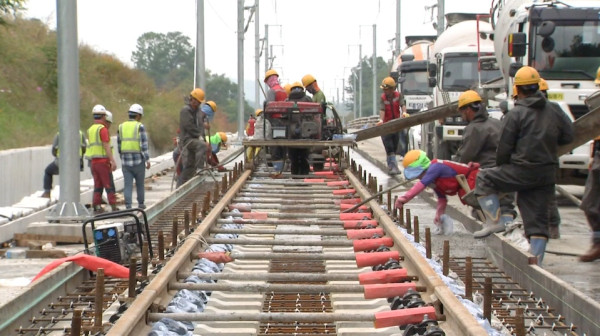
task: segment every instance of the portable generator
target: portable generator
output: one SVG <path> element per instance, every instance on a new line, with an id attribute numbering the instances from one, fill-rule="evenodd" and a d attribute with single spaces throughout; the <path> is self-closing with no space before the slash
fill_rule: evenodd
<path id="1" fill-rule="evenodd" d="M 266 106 L 264 113 L 267 120 L 271 123 L 272 135 L 273 139 L 305 139 L 322 140 L 323 119 L 324 109 L 320 103 L 310 102 L 276 101 L 278 102 L 269 102 Z"/>
<path id="2" fill-rule="evenodd" d="M 93 230 L 93 235 L 95 247 L 95 252 L 96 256 L 121 264 L 128 264 L 131 257 L 140 249 L 138 237 L 137 227 L 134 221 L 128 222 L 104 224 L 97 227 Z"/>

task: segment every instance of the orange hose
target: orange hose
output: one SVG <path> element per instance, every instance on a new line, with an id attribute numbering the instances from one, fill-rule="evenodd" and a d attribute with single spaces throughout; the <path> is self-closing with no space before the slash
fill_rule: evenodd
<path id="1" fill-rule="evenodd" d="M 417 324 L 422 322 L 426 314 L 429 319 L 436 320 L 436 315 L 435 308 L 431 306 L 427 306 L 425 307 L 410 308 L 397 310 L 385 311 L 375 313 L 375 319 L 374 324 L 375 328 L 380 328 L 398 326 L 405 326 L 409 324 Z"/>
<path id="2" fill-rule="evenodd" d="M 371 238 L 375 235 L 383 236 L 384 232 L 382 228 L 376 228 L 372 229 L 360 229 L 356 230 L 352 229 L 346 231 L 347 233 L 347 238 L 350 239 L 360 239 Z"/>
<path id="3" fill-rule="evenodd" d="M 398 251 L 389 251 L 387 252 L 383 252 L 361 253 L 357 253 L 355 256 L 357 267 L 362 267 L 373 266 L 383 264 L 387 262 L 391 259 L 398 261 L 400 260 L 400 256 Z"/>
<path id="4" fill-rule="evenodd" d="M 386 270 L 378 271 L 363 273 L 359 274 L 359 283 L 362 285 L 374 284 L 389 283 L 394 283 L 406 281 L 408 279 L 407 270 L 405 269 L 394 269 L 390 270 Z"/>
<path id="5" fill-rule="evenodd" d="M 393 247 L 394 243 L 391 237 L 382 237 L 384 238 L 367 239 L 353 240 L 353 247 L 355 252 L 359 252 L 373 250 L 378 248 L 381 246 Z"/>

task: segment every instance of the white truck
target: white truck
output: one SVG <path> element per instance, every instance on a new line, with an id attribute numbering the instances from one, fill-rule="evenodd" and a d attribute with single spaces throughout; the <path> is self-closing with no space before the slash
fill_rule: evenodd
<path id="1" fill-rule="evenodd" d="M 505 80 L 508 97 L 512 96 L 512 85 L 514 73 L 523 65 L 531 66 L 537 69 L 541 76 L 549 85 L 548 98 L 567 108 L 574 120 L 589 112 L 584 100 L 599 88 L 594 85 L 597 70 L 600 65 L 600 1 L 592 0 L 568 1 L 495 0 L 492 4 L 492 22 L 494 30 L 494 41 L 497 58 Z M 559 158 L 561 183 L 570 183 L 581 184 L 587 172 L 591 142 Z"/>
<path id="2" fill-rule="evenodd" d="M 502 81 L 501 71 L 496 67 L 480 67 L 482 59 L 488 59 L 495 60 L 494 43 L 491 39 L 492 26 L 487 22 L 477 19 L 467 19 L 451 26 L 440 35 L 430 50 L 429 83 L 433 88 L 433 107 L 444 105 L 458 100 L 458 96 L 466 90 L 473 89 L 478 90 L 486 83 Z M 456 152 L 460 144 L 466 123 L 460 116 L 456 116 L 432 123 L 424 125 L 421 134 L 421 149 L 425 150 L 430 156 L 441 159 L 451 159 Z M 461 14 L 465 18 L 479 18 L 477 15 L 466 16 Z M 447 19 L 453 14 L 446 14 Z"/>

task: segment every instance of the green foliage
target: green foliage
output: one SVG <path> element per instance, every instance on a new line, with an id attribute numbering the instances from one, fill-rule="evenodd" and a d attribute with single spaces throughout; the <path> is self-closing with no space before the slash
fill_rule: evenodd
<path id="1" fill-rule="evenodd" d="M 144 71 L 153 79 L 158 87 L 163 88 L 168 84 L 176 83 L 184 79 L 185 74 L 193 74 L 194 64 L 194 49 L 190 43 L 189 38 L 185 36 L 180 32 L 170 32 L 165 35 L 161 33 L 147 32 L 138 38 L 137 43 L 137 49 L 132 54 L 132 61 L 137 69 Z"/>
<path id="2" fill-rule="evenodd" d="M 24 9 L 23 4 L 27 1 L 25 0 L 0 0 L 0 25 L 3 25 L 7 23 L 5 19 L 2 15 L 2 14 L 6 15 L 15 14 L 20 10 Z"/>
<path id="3" fill-rule="evenodd" d="M 352 95 L 350 102 L 347 107 L 351 109 L 354 108 L 354 98 L 358 101 L 361 89 L 362 91 L 362 116 L 369 116 L 373 115 L 373 82 L 372 57 L 368 58 L 364 57 L 355 69 L 362 67 L 362 86 L 358 81 L 358 70 L 354 70 L 356 75 L 350 74 L 347 80 L 349 89 L 346 92 Z M 389 65 L 382 57 L 377 57 L 376 94 L 377 108 L 379 108 L 378 100 L 381 94 L 381 90 L 379 90 L 379 85 L 384 78 L 389 76 Z M 377 110 L 374 114 L 378 114 Z"/>

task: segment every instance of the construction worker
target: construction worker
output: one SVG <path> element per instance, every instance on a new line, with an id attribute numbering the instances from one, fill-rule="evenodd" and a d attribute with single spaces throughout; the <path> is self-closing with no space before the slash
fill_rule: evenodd
<path id="1" fill-rule="evenodd" d="M 310 172 L 310 165 L 308 160 L 309 152 L 309 148 L 301 147 L 303 148 L 293 147 L 289 147 L 288 152 L 291 164 L 290 167 L 292 175 L 308 175 Z M 313 100 L 306 95 L 303 84 L 299 82 L 294 82 L 291 86 L 291 92 L 288 101 L 303 102 L 310 102 Z"/>
<path id="2" fill-rule="evenodd" d="M 253 139 L 258 140 L 272 140 L 271 122 L 264 117 L 262 109 L 256 109 L 255 114 L 256 114 L 255 131 Z M 262 157 L 264 153 L 261 149 L 261 147 L 255 147 L 251 146 L 247 148 L 246 153 L 247 162 L 253 162 L 255 157 L 259 156 Z"/>
<path id="3" fill-rule="evenodd" d="M 208 159 L 208 162 L 211 166 L 216 167 L 219 172 L 226 171 L 226 168 L 219 164 L 219 160 L 216 154 L 220 151 L 221 148 L 227 148 L 227 142 L 228 138 L 225 132 L 218 132 L 213 135 L 209 137 L 209 142 L 211 146 L 211 150 L 210 155 Z"/>
<path id="4" fill-rule="evenodd" d="M 272 69 L 266 71 L 264 79 L 265 84 L 269 87 L 268 92 L 267 90 L 266 96 L 265 103 L 273 101 L 285 101 L 287 95 L 285 91 L 281 86 L 279 82 L 279 76 L 276 70 Z"/>
<path id="5" fill-rule="evenodd" d="M 286 83 L 283 87 L 285 92 L 289 97 L 289 95 L 291 91 L 291 83 Z"/>
<path id="6" fill-rule="evenodd" d="M 306 90 L 307 91 L 312 94 L 312 101 L 315 102 L 322 103 L 320 104 L 326 103 L 326 99 L 325 95 L 321 89 L 320 89 L 314 76 L 307 74 L 302 79 L 302 84 Z"/>
<path id="7" fill-rule="evenodd" d="M 592 152 L 592 160 L 585 186 L 583 197 L 580 206 L 586 216 L 589 225 L 592 231 L 592 246 L 588 251 L 579 257 L 579 261 L 584 262 L 591 262 L 600 258 L 600 137 L 596 137 L 594 140 Z M 600 67 L 598 73 L 599 74 L 595 81 L 597 85 L 600 84 Z"/>
<path id="8" fill-rule="evenodd" d="M 59 157 L 60 153 L 59 148 L 59 132 L 55 135 L 51 149 L 52 155 L 56 158 L 49 164 L 48 164 L 44 171 L 43 185 L 44 191 L 40 197 L 46 198 L 50 198 L 53 182 L 53 175 L 59 175 Z M 85 153 L 87 146 L 87 141 L 82 131 L 80 129 L 79 133 L 80 137 L 80 148 L 79 152 L 80 160 L 80 171 L 83 171 L 83 156 Z"/>
<path id="9" fill-rule="evenodd" d="M 266 94 L 265 103 L 265 110 L 268 103 L 274 101 L 285 101 L 289 95 L 285 91 L 281 86 L 279 82 L 279 75 L 273 68 L 265 72 L 264 82 L 269 88 Z M 269 148 L 272 164 L 276 174 L 280 174 L 283 170 L 284 166 L 285 149 L 280 146 L 274 146 Z"/>
<path id="10" fill-rule="evenodd" d="M 182 171 L 177 182 L 177 188 L 189 180 L 196 174 L 197 170 L 203 168 L 205 163 L 206 157 L 207 146 L 204 140 L 206 122 L 204 113 L 200 111 L 200 104 L 205 101 L 205 94 L 202 89 L 198 88 L 191 91 L 189 101 L 180 111 L 180 123 L 179 127 L 180 131 L 179 142 L 182 165 Z"/>
<path id="11" fill-rule="evenodd" d="M 481 168 L 488 168 L 496 166 L 496 152 L 500 136 L 502 125 L 500 121 L 489 117 L 487 110 L 480 95 L 475 90 L 467 90 L 460 95 L 458 99 L 458 109 L 462 116 L 463 120 L 469 122 L 464 131 L 461 144 L 457 152 L 455 161 L 467 164 L 470 162 L 478 162 Z M 516 218 L 517 214 L 514 208 L 514 194 L 511 193 L 500 199 L 501 209 L 501 220 L 506 226 Z M 485 235 L 491 234 L 486 231 L 482 232 L 477 231 L 474 236 Z"/>
<path id="12" fill-rule="evenodd" d="M 111 207 L 112 211 L 117 211 L 115 190 L 114 181 L 112 177 L 112 172 L 116 170 L 117 166 L 112 151 L 109 129 L 113 120 L 112 113 L 104 108 L 102 105 L 95 105 L 92 111 L 94 123 L 88 130 L 89 145 L 85 155 L 87 159 L 91 160 L 91 167 L 94 183 L 93 201 L 92 202 L 94 213 L 100 213 L 104 211 L 101 207 L 103 190 L 106 190 L 108 202 Z"/>
<path id="13" fill-rule="evenodd" d="M 129 120 L 119 125 L 117 136 L 118 150 L 121 160 L 124 183 L 124 198 L 126 210 L 132 208 L 132 200 L 133 182 L 135 179 L 138 208 L 145 209 L 145 196 L 144 189 L 145 169 L 150 169 L 150 158 L 148 150 L 148 136 L 144 126 L 140 121 L 144 115 L 143 107 L 138 104 L 132 104 L 128 111 L 128 116 Z"/>
<path id="14" fill-rule="evenodd" d="M 430 161 L 425 152 L 420 150 L 412 150 L 407 152 L 403 162 L 405 179 L 409 180 L 419 178 L 420 180 L 409 190 L 398 198 L 395 203 L 395 207 L 400 209 L 428 186 L 433 186 L 434 191 L 437 196 L 437 203 L 436 212 L 434 220 L 436 227 L 433 231 L 434 234 L 451 234 L 453 230 L 451 223 L 453 221 L 446 221 L 446 225 L 443 225 L 444 220 L 443 216 L 448 202 L 447 196 L 458 195 L 462 202 L 466 204 L 462 197 L 467 193 L 463 190 L 455 177 L 459 174 L 464 175 L 470 187 L 474 187 L 476 178 L 479 171 L 479 163 L 473 163 L 466 164 L 445 160 L 436 160 Z"/>
<path id="15" fill-rule="evenodd" d="M 380 87 L 383 91 L 383 92 L 380 98 L 380 121 L 383 123 L 396 119 L 401 118 L 404 113 L 406 113 L 406 108 L 402 94 L 396 90 L 396 81 L 391 77 L 384 78 Z M 381 136 L 382 141 L 387 155 L 387 161 L 388 173 L 391 175 L 396 175 L 400 173 L 397 165 L 396 152 L 400 139 L 400 133 L 393 133 Z"/>
<path id="16" fill-rule="evenodd" d="M 247 136 L 250 137 L 254 136 L 255 130 L 255 124 L 256 120 L 253 114 L 250 114 L 249 119 L 247 125 L 245 129 L 246 133 Z"/>
<path id="17" fill-rule="evenodd" d="M 514 83 L 517 87 L 518 98 L 513 109 L 505 116 L 496 158 L 496 167 L 481 170 L 477 177 L 475 192 L 482 210 L 486 217 L 486 225 L 491 226 L 503 225 L 499 220 L 499 193 L 517 192 L 517 204 L 524 222 L 525 235 L 530 243 L 530 251 L 537 259 L 541 266 L 549 235 L 548 228 L 548 208 L 553 192 L 558 165 L 557 148 L 573 141 L 573 129 L 571 121 L 565 115 L 548 104 L 546 99 L 539 90 L 539 74 L 533 67 L 524 66 L 515 73 Z"/>
<path id="18" fill-rule="evenodd" d="M 201 110 L 205 115 L 208 121 L 211 122 L 214 118 L 215 114 L 217 110 L 217 104 L 213 101 L 208 101 L 204 104 L 201 104 Z"/>

